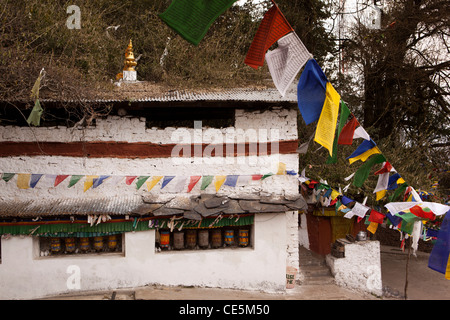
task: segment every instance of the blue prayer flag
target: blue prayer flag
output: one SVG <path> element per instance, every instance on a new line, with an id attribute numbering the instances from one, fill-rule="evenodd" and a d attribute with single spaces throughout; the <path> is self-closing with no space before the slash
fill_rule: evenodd
<path id="1" fill-rule="evenodd" d="M 450 210 L 445 215 L 439 231 L 437 237 L 436 243 L 434 245 L 428 261 L 428 267 L 438 272 L 445 274 L 447 266 L 450 253 Z"/>
<path id="2" fill-rule="evenodd" d="M 30 187 L 33 188 L 34 188 L 43 175 L 44 174 L 31 174 L 30 181 Z"/>
<path id="3" fill-rule="evenodd" d="M 174 180 L 175 176 L 164 176 L 161 188 L 162 190 L 173 178 Z"/>
<path id="4" fill-rule="evenodd" d="M 348 157 L 346 158 L 349 159 L 354 158 L 358 156 L 375 147 L 376 147 L 376 143 L 371 139 L 369 140 L 363 140 L 363 141 L 353 153 Z"/>
<path id="5" fill-rule="evenodd" d="M 394 175 L 390 176 L 388 182 L 388 186 L 387 190 L 393 190 L 397 188 L 397 182 L 401 177 L 399 173 L 395 173 Z"/>
<path id="6" fill-rule="evenodd" d="M 107 175 L 102 175 L 98 178 L 95 178 L 93 181 L 93 188 L 95 188 L 102 184 L 104 180 L 105 180 L 110 177 Z"/>
<path id="7" fill-rule="evenodd" d="M 235 187 L 239 176 L 237 175 L 228 175 L 225 180 L 224 185 L 231 186 L 231 187 Z"/>
<path id="8" fill-rule="evenodd" d="M 352 202 L 355 201 L 345 196 L 342 196 L 341 202 L 346 206 Z"/>
<path id="9" fill-rule="evenodd" d="M 393 226 L 398 226 L 399 224 L 402 220 L 402 218 L 400 216 L 392 215 L 389 211 L 386 215 L 386 216 L 389 220 Z"/>
<path id="10" fill-rule="evenodd" d="M 319 119 L 322 110 L 326 95 L 326 85 L 328 81 L 325 75 L 320 67 L 314 59 L 311 59 L 306 63 L 305 68 L 300 77 L 297 89 L 298 105 L 299 109 L 306 124 L 307 125 Z"/>

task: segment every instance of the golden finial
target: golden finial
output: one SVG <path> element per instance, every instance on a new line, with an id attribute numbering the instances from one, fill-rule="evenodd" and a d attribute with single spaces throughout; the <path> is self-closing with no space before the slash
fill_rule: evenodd
<path id="1" fill-rule="evenodd" d="M 135 60 L 134 55 L 132 49 L 132 42 L 130 38 L 130 41 L 126 50 L 125 54 L 124 69 L 122 70 L 127 71 L 135 71 L 134 67 L 138 64 L 137 63 Z"/>

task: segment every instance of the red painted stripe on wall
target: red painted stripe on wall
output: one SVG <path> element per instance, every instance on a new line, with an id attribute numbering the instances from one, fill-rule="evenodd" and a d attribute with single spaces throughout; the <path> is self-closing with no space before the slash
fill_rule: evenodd
<path id="1" fill-rule="evenodd" d="M 0 157 L 21 156 L 58 156 L 77 157 L 100 158 L 158 158 L 181 157 L 192 157 L 198 154 L 200 149 L 200 145 L 157 144 L 148 142 L 136 142 L 132 143 L 124 142 L 69 142 L 65 143 L 61 142 L 6 142 L 0 142 Z M 254 155 L 289 154 L 296 153 L 298 145 L 298 140 L 286 140 L 277 142 L 257 143 L 227 144 L 219 144 L 215 145 L 205 144 L 201 144 L 202 156 L 245 156 Z"/>

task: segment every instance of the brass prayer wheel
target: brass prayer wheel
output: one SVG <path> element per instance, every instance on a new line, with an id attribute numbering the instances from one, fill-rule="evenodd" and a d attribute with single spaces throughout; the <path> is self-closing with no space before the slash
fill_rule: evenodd
<path id="1" fill-rule="evenodd" d="M 218 248 L 222 246 L 222 233 L 221 229 L 213 229 L 211 233 L 211 247 L 214 248 Z"/>
<path id="2" fill-rule="evenodd" d="M 104 244 L 103 239 L 104 238 L 100 236 L 98 237 L 94 237 L 94 249 L 97 251 L 102 251 L 103 249 Z"/>
<path id="3" fill-rule="evenodd" d="M 190 249 L 194 249 L 196 247 L 197 243 L 197 230 L 193 229 L 190 229 L 186 231 L 186 247 Z"/>
<path id="4" fill-rule="evenodd" d="M 59 253 L 61 250 L 61 245 L 60 238 L 51 238 L 51 252 L 54 253 Z"/>
<path id="5" fill-rule="evenodd" d="M 76 248 L 75 243 L 75 238 L 71 237 L 69 238 L 65 238 L 65 251 L 69 253 L 73 253 L 74 252 Z"/>

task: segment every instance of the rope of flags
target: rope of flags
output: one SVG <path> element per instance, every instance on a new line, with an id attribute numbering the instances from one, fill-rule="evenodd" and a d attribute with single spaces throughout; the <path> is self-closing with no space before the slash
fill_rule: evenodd
<path id="1" fill-rule="evenodd" d="M 298 106 L 306 125 L 318 121 L 313 140 L 328 150 L 329 156 L 326 163 L 335 163 L 338 145 L 347 144 L 351 145 L 354 138 L 363 138 L 362 142 L 352 154 L 346 158 L 350 164 L 360 160 L 363 164 L 348 180 L 353 178 L 353 184 L 358 187 L 362 186 L 374 165 L 381 164 L 381 168 L 375 174 L 379 178 L 374 192 L 378 201 L 384 198 L 388 190 L 395 190 L 389 200 L 393 201 L 403 194 L 403 202 L 391 202 L 385 206 L 388 211 L 386 216 L 395 227 L 401 224 L 404 231 L 413 236 L 413 249 L 416 249 L 418 238 L 422 231 L 423 221 L 434 220 L 437 215 L 443 215 L 450 210 L 449 206 L 436 203 L 424 202 L 417 192 L 403 180 L 384 156 L 376 144 L 362 127 L 341 98 L 295 32 L 274 1 L 272 0 L 273 5 L 265 14 L 257 31 L 244 62 L 255 70 L 266 62 L 274 83 L 282 96 L 304 66 L 297 88 Z M 168 10 L 159 17 L 187 40 L 197 45 L 207 31 L 213 20 L 230 7 L 234 1 L 219 0 L 209 1 L 206 6 L 202 0 L 173 0 Z M 356 215 L 360 220 L 367 215 L 370 223 L 368 230 L 374 233 L 378 224 L 383 222 L 384 214 L 369 208 L 364 204 L 353 201 L 334 189 L 329 187 L 326 192 L 334 203 L 342 202 L 339 209 L 349 209 L 344 217 L 350 218 Z M 450 241 L 443 241 L 445 248 L 440 253 L 441 268 L 433 268 L 442 272 L 445 268 L 446 277 L 450 279 Z M 298 179 L 310 187 L 316 185 L 302 174 Z M 195 39 L 191 39 L 189 28 L 195 27 L 198 35 Z M 307 151 L 311 139 L 298 149 L 302 152 Z M 270 52 L 269 48 L 277 41 L 278 47 Z M 345 206 L 354 203 L 350 209 Z"/>
<path id="2" fill-rule="evenodd" d="M 101 185 L 106 181 L 111 185 L 115 186 L 120 183 L 124 183 L 129 186 L 134 184 L 138 191 L 145 183 L 149 192 L 159 183 L 161 189 L 170 192 L 191 192 L 196 185 L 200 183 L 200 190 L 204 190 L 211 185 L 218 192 L 223 185 L 233 187 L 247 185 L 253 181 L 262 181 L 271 176 L 276 175 L 298 175 L 294 170 L 286 170 L 286 165 L 280 161 L 276 174 L 271 172 L 264 174 L 234 175 L 200 175 L 184 176 L 166 175 L 162 176 L 142 175 L 86 175 L 64 174 L 58 175 L 52 174 L 14 173 L 0 173 L 1 180 L 7 183 L 16 176 L 16 184 L 19 189 L 34 189 L 43 178 L 49 179 L 52 187 L 57 187 L 64 181 L 66 181 L 67 188 L 71 188 L 84 179 L 83 191 L 86 192 L 91 189 L 95 189 Z"/>
<path id="3" fill-rule="evenodd" d="M 324 206 L 335 205 L 337 210 L 345 213 L 344 218 L 366 218 L 369 223 L 368 230 L 374 234 L 378 225 L 387 219 L 391 225 L 413 236 L 414 251 L 420 236 L 427 237 L 423 225 L 423 221 L 433 221 L 437 216 L 445 215 L 438 234 L 433 235 L 438 239 L 429 260 L 429 267 L 444 274 L 450 280 L 450 216 L 445 214 L 450 210 L 449 206 L 432 202 L 423 201 L 424 194 L 408 185 L 387 160 L 378 147 L 348 108 L 313 57 L 282 13 L 276 3 L 272 0 L 273 5 L 265 14 L 255 35 L 244 62 L 255 70 L 267 63 L 274 85 L 283 97 L 300 71 L 304 67 L 297 86 L 298 107 L 307 126 L 317 121 L 317 125 L 314 135 L 298 149 L 298 153 L 306 153 L 312 139 L 328 150 L 329 156 L 326 163 L 336 163 L 338 145 L 352 145 L 354 138 L 363 140 L 353 153 L 346 158 L 350 164 L 360 161 L 364 164 L 345 181 L 353 180 L 353 186 L 361 187 L 369 176 L 374 165 L 381 165 L 380 169 L 374 173 L 379 178 L 374 191 L 377 201 L 383 199 L 389 190 L 394 193 L 388 199 L 394 201 L 403 195 L 403 202 L 392 202 L 385 205 L 387 210 L 386 214 L 366 206 L 366 199 L 360 203 L 344 195 L 350 184 L 342 190 L 330 187 L 326 182 L 320 182 L 307 178 L 304 171 L 300 174 L 292 170 L 287 170 L 284 164 L 280 163 L 276 174 L 297 175 L 302 187 L 311 189 Z M 2 180 L 7 182 L 17 175 L 17 187 L 21 189 L 35 188 L 45 175 L 55 188 L 64 181 L 68 181 L 67 187 L 71 188 L 84 178 L 84 192 L 98 187 L 107 181 L 115 185 L 123 181 L 128 185 L 135 184 L 137 191 L 145 184 L 150 192 L 159 182 L 162 189 L 174 192 L 190 192 L 198 183 L 203 191 L 212 184 L 218 192 L 223 185 L 234 187 L 247 184 L 251 181 L 260 181 L 275 174 L 228 175 L 160 176 L 143 175 L 139 176 L 90 175 L 12 173 L 4 172 L 0 175 Z M 198 45 L 214 21 L 237 0 L 173 0 L 168 9 L 159 16 L 165 23 L 192 44 Z M 42 70 L 31 93 L 36 103 L 28 120 L 29 124 L 38 125 L 42 111 L 39 101 L 39 82 L 44 75 Z M 278 46 L 273 50 L 268 50 L 276 42 Z"/>

